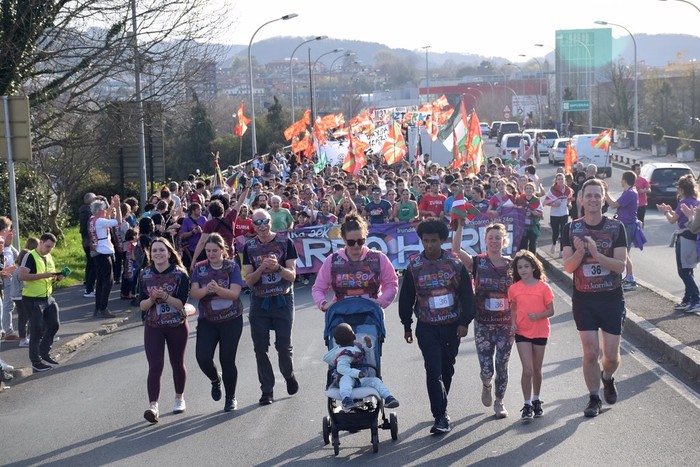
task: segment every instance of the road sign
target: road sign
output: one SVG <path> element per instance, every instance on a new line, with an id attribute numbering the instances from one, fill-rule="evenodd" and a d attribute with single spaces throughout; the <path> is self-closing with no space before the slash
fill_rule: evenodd
<path id="1" fill-rule="evenodd" d="M 19 96 L 8 96 L 7 99 L 9 118 L 5 114 L 5 106 L 0 104 L 0 156 L 7 159 L 6 128 L 6 121 L 9 121 L 9 131 L 11 138 L 11 142 L 13 161 L 31 161 L 31 134 L 28 97 Z"/>
<path id="2" fill-rule="evenodd" d="M 586 111 L 590 110 L 590 100 L 570 100 L 568 101 L 562 101 L 562 110 L 570 112 L 573 111 Z"/>
<path id="3" fill-rule="evenodd" d="M 506 105 L 503 110 L 504 113 L 507 113 L 511 111 L 510 107 L 507 105 Z"/>
<path id="4" fill-rule="evenodd" d="M 506 120 L 510 119 L 511 115 L 510 112 L 504 112 L 503 115 Z"/>

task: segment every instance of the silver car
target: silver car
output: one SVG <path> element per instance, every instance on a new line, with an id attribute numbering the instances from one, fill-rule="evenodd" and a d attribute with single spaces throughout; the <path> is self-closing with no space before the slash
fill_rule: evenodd
<path id="1" fill-rule="evenodd" d="M 550 164 L 564 163 L 565 158 L 565 154 L 566 148 L 571 138 L 558 138 L 554 140 L 548 154 L 548 160 Z"/>

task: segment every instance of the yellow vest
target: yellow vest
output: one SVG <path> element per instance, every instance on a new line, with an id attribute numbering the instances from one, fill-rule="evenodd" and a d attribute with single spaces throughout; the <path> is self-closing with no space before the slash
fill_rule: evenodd
<path id="1" fill-rule="evenodd" d="M 22 292 L 22 296 L 32 298 L 45 298 L 52 295 L 52 290 L 53 278 L 49 278 L 24 281 L 24 287 Z M 37 274 L 41 274 L 47 272 L 55 272 L 55 268 L 52 256 L 50 253 L 43 257 L 35 249 L 30 252 L 34 259 Z"/>

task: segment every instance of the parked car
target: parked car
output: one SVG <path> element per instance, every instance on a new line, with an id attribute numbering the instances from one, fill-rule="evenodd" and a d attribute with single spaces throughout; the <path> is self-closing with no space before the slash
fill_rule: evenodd
<path id="1" fill-rule="evenodd" d="M 522 154 L 523 146 L 526 148 L 530 147 L 532 143 L 530 136 L 524 133 L 509 133 L 502 136 L 500 144 L 500 150 L 499 154 L 502 160 L 506 161 L 506 160 L 510 159 L 510 151 L 513 150 L 517 151 L 517 159 L 519 160 L 523 159 Z M 525 140 L 524 145 L 521 147 L 521 140 Z"/>
<path id="2" fill-rule="evenodd" d="M 482 137 L 488 137 L 490 133 L 490 128 L 489 124 L 484 122 L 480 122 L 480 126 Z"/>
<path id="3" fill-rule="evenodd" d="M 675 209 L 677 202 L 677 191 L 678 181 L 682 176 L 694 173 L 688 165 L 681 163 L 651 162 L 653 163 L 646 163 L 642 166 L 640 175 L 645 178 L 650 182 L 651 192 L 647 194 L 648 205 L 655 208 L 657 203 L 664 203 L 672 205 Z"/>
<path id="4" fill-rule="evenodd" d="M 565 154 L 566 148 L 571 138 L 556 138 L 552 144 L 548 152 L 548 160 L 549 164 L 556 164 L 560 163 L 563 164 L 565 159 Z"/>
<path id="5" fill-rule="evenodd" d="M 551 129 L 527 129 L 522 132 L 530 135 L 533 142 L 537 142 L 537 149 L 539 156 L 539 161 L 549 158 L 550 149 L 556 139 L 559 138 L 559 134 L 557 130 Z"/>
<path id="6" fill-rule="evenodd" d="M 492 122 L 489 130 L 488 137 L 490 139 L 497 137 L 502 121 L 495 121 L 493 122 Z"/>
<path id="7" fill-rule="evenodd" d="M 497 143 L 496 145 L 499 146 L 502 139 L 505 134 L 517 133 L 521 133 L 520 127 L 518 122 L 502 122 L 498 130 Z"/>

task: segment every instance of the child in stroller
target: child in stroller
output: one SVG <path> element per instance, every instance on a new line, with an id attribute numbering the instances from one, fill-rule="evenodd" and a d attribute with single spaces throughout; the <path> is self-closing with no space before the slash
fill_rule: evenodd
<path id="1" fill-rule="evenodd" d="M 334 368 L 333 375 L 334 383 L 338 385 L 342 403 L 343 410 L 348 411 L 354 407 L 354 400 L 350 397 L 353 388 L 359 382 L 359 387 L 370 387 L 375 389 L 384 400 L 386 409 L 399 407 L 399 401 L 393 396 L 380 378 L 370 376 L 358 366 L 365 360 L 366 351 L 371 349 L 372 341 L 369 336 L 365 336 L 362 342 L 356 342 L 356 336 L 351 326 L 346 323 L 341 323 L 334 328 L 333 335 L 336 345 L 323 356 L 323 360 Z"/>

